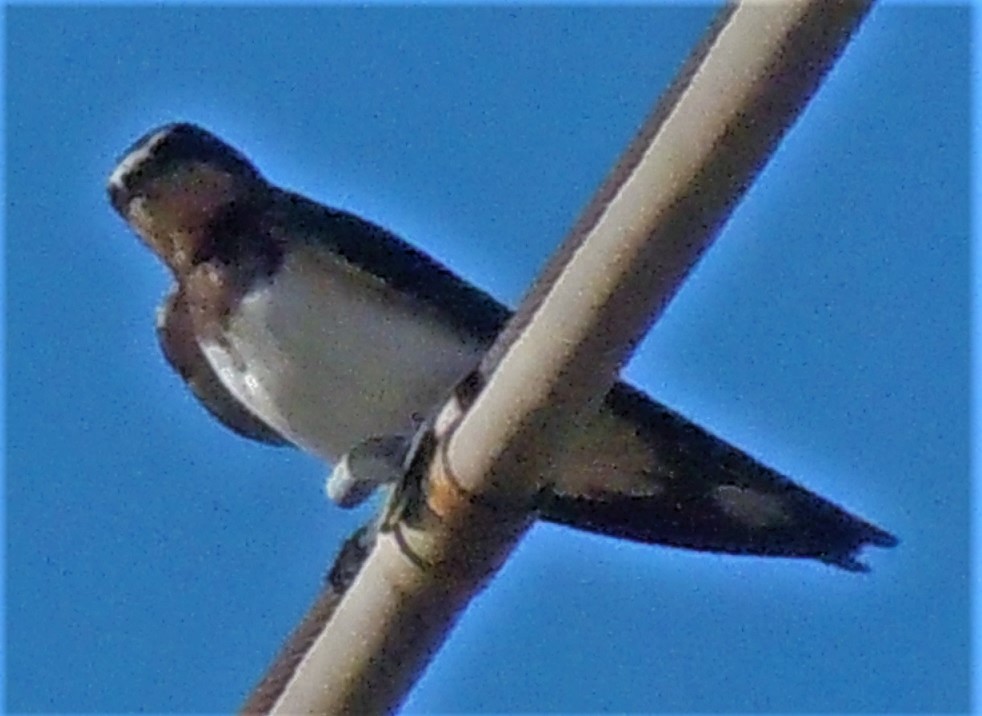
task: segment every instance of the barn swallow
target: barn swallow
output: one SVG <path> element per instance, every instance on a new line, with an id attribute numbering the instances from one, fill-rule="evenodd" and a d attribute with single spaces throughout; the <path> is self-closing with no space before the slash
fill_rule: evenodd
<path id="1" fill-rule="evenodd" d="M 460 379 L 472 370 L 512 314 L 506 307 L 390 232 L 353 214 L 331 208 L 270 184 L 242 154 L 202 128 L 181 122 L 146 133 L 125 154 L 108 180 L 110 204 L 169 268 L 177 284 L 157 313 L 157 334 L 164 354 L 204 407 L 231 429 L 258 442 L 299 447 L 335 465 L 368 446 L 369 458 L 392 437 L 397 444 L 442 403 Z M 629 540 L 721 553 L 811 558 L 852 571 L 868 569 L 856 556 L 865 545 L 893 546 L 894 536 L 800 486 L 624 382 L 617 382 L 596 416 L 577 428 L 552 465 L 535 508 L 542 519 Z"/>

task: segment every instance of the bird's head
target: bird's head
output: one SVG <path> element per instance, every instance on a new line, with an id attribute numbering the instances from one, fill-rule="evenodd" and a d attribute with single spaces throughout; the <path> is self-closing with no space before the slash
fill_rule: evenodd
<path id="1" fill-rule="evenodd" d="M 260 174 L 244 156 L 207 131 L 192 124 L 178 123 L 163 126 L 144 135 L 129 148 L 109 177 L 108 192 L 112 205 L 177 275 L 182 275 L 197 261 L 211 235 L 211 227 L 237 206 L 249 201 L 267 186 Z"/>

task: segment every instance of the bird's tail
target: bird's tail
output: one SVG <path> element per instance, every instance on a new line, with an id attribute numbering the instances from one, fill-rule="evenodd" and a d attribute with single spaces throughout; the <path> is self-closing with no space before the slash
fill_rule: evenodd
<path id="1" fill-rule="evenodd" d="M 850 571 L 867 571 L 856 555 L 867 544 L 890 548 L 898 542 L 892 535 L 793 482 L 624 383 L 617 384 L 607 399 L 605 410 L 579 439 L 556 471 L 561 477 L 541 494 L 538 508 L 543 519 L 594 532 L 647 543 L 734 554 L 814 558 Z"/>

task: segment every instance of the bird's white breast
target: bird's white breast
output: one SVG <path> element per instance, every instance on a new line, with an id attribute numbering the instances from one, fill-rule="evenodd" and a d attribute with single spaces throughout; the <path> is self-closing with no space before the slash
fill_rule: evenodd
<path id="1" fill-rule="evenodd" d="M 303 448 L 332 462 L 367 437 L 412 432 L 415 420 L 425 417 L 479 358 L 482 348 L 456 334 L 429 312 L 417 312 L 405 298 L 395 297 L 378 281 L 307 248 L 288 252 L 283 265 L 270 282 L 248 293 L 230 319 L 223 342 L 202 341 L 200 346 L 228 390 L 273 428 Z"/>

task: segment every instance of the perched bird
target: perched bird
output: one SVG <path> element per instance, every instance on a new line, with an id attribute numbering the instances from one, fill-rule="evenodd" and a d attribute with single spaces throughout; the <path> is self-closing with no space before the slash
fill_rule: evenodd
<path id="1" fill-rule="evenodd" d="M 297 446 L 335 465 L 356 454 L 364 462 L 403 454 L 398 449 L 479 360 L 509 318 L 510 310 L 391 233 L 350 213 L 326 207 L 268 183 L 244 156 L 204 129 L 188 124 L 171 124 L 147 133 L 126 152 L 108 181 L 110 203 L 175 275 L 176 286 L 157 313 L 157 332 L 164 354 L 202 404 L 223 423 L 246 437 L 272 444 Z M 895 537 L 801 487 L 624 382 L 614 385 L 597 417 L 578 427 L 552 466 L 536 506 L 540 518 L 626 539 L 715 552 L 812 558 L 853 571 L 867 570 L 856 554 L 864 545 L 893 546 Z"/>

